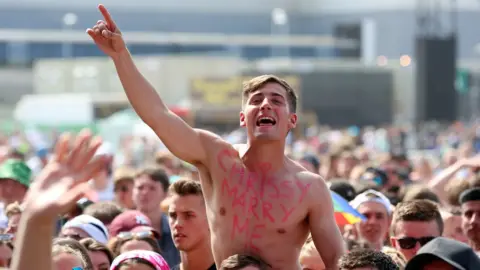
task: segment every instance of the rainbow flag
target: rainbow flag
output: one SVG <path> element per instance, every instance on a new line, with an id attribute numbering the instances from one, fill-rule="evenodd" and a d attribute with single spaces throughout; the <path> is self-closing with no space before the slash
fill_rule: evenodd
<path id="1" fill-rule="evenodd" d="M 334 208 L 334 212 L 335 218 L 337 225 L 342 226 L 348 224 L 353 224 L 362 221 L 366 220 L 366 218 L 352 207 L 350 205 L 346 200 L 335 192 L 331 191 L 331 197 L 333 202 Z"/>

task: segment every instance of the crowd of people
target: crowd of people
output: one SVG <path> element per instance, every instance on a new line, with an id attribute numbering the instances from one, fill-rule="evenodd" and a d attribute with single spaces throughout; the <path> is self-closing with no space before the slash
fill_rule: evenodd
<path id="1" fill-rule="evenodd" d="M 308 270 L 339 269 L 343 270 L 438 269 L 480 269 L 480 164 L 477 125 L 463 126 L 458 123 L 436 133 L 422 134 L 429 152 L 412 151 L 407 145 L 412 133 L 398 128 L 309 129 L 304 137 L 288 143 L 287 136 L 297 123 L 297 95 L 288 83 L 274 75 L 263 75 L 244 83 L 240 125 L 245 131 L 245 144 L 234 144 L 211 132 L 190 127 L 171 111 L 137 69 L 117 26 L 104 6 L 98 7 L 104 18 L 87 31 L 93 40 L 113 61 L 128 98 L 138 115 L 156 133 L 167 150 L 159 150 L 146 143 L 141 155 L 129 153 L 128 149 L 115 150 L 86 130 L 76 135 L 65 134 L 51 139 L 51 145 L 37 149 L 20 133 L 0 138 L 0 253 L 0 267 L 18 270 L 164 270 L 249 269 Z M 332 194 L 338 195 L 351 209 L 349 213 L 342 212 Z M 340 222 L 338 215 L 347 215 L 346 222 Z"/>

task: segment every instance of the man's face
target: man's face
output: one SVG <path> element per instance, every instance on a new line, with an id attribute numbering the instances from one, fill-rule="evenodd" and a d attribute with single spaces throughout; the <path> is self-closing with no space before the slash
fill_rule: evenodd
<path id="1" fill-rule="evenodd" d="M 358 230 L 360 238 L 372 244 L 376 244 L 383 241 L 385 237 L 389 227 L 389 217 L 386 208 L 382 204 L 375 202 L 365 202 L 359 206 L 357 210 L 367 218 L 367 220 L 363 222 L 358 223 Z"/>
<path id="2" fill-rule="evenodd" d="M 287 91 L 280 85 L 276 83 L 268 83 L 264 86 L 255 92 L 250 93 L 243 110 L 240 114 L 240 125 L 247 128 L 247 132 L 250 139 L 284 140 L 289 130 L 296 126 L 297 117 L 295 113 L 291 113 L 288 103 Z"/>
<path id="3" fill-rule="evenodd" d="M 27 191 L 27 187 L 12 179 L 1 179 L 0 182 L 0 189 L 1 197 L 6 205 L 16 202 L 22 202 L 25 195 Z"/>
<path id="4" fill-rule="evenodd" d="M 441 236 L 440 230 L 436 221 L 431 221 L 427 222 L 421 221 L 399 221 L 395 227 L 395 235 L 391 237 L 391 245 L 406 257 L 407 261 L 414 257 L 422 245 L 426 244 L 426 241 Z"/>
<path id="5" fill-rule="evenodd" d="M 165 198 L 166 193 L 163 186 L 160 182 L 153 181 L 148 175 L 142 175 L 134 179 L 133 200 L 138 210 L 145 212 L 149 212 L 157 210 L 160 211 L 160 205 L 161 201 Z"/>
<path id="6" fill-rule="evenodd" d="M 115 190 L 115 198 L 117 202 L 121 204 L 121 206 L 129 209 L 133 208 L 134 205 L 132 197 L 133 197 L 133 181 L 129 180 L 122 180 L 115 183 L 114 192 Z"/>
<path id="7" fill-rule="evenodd" d="M 173 195 L 169 207 L 169 224 L 171 229 L 172 237 L 176 247 L 181 251 L 187 252 L 194 249 L 204 247 L 205 241 L 209 241 L 210 235 L 205 205 L 202 197 L 198 195 L 189 195 L 185 196 Z"/>
<path id="8" fill-rule="evenodd" d="M 480 201 L 470 201 L 465 203 L 461 205 L 462 213 L 462 227 L 463 231 L 469 240 L 476 244 L 480 244 Z"/>

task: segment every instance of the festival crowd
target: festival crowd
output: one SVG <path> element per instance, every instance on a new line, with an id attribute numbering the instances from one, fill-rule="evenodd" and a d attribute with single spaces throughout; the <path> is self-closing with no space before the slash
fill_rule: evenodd
<path id="1" fill-rule="evenodd" d="M 21 132 L 0 138 L 0 266 L 16 270 L 208 270 L 212 269 L 259 270 L 269 269 L 284 270 L 388 270 L 404 269 L 469 270 L 480 269 L 480 166 L 478 125 L 455 124 L 433 132 L 394 127 L 374 128 L 352 127 L 345 129 L 310 128 L 303 137 L 292 141 L 287 136 L 297 125 L 297 95 L 286 81 L 272 75 L 262 75 L 244 83 L 240 125 L 245 133 L 235 135 L 246 144 L 232 144 L 232 136 L 225 138 L 211 132 L 190 127 L 169 109 L 136 67 L 119 30 L 106 8 L 100 4 L 99 9 L 104 18 L 86 31 L 99 48 L 112 59 L 129 101 L 139 116 L 160 138 L 155 145 L 143 138 L 124 138 L 118 148 L 85 130 L 75 135 L 66 134 L 46 140 L 49 144 L 37 147 Z M 412 150 L 408 143 L 417 140 L 428 146 L 426 151 Z M 167 148 L 159 148 L 160 140 Z"/>

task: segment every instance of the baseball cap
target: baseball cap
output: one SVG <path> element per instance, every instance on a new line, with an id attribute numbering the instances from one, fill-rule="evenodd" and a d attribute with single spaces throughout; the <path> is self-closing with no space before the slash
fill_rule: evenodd
<path id="1" fill-rule="evenodd" d="M 108 230 L 102 222 L 96 218 L 89 215 L 80 215 L 73 218 L 64 225 L 62 229 L 69 228 L 76 228 L 81 229 L 87 233 L 90 237 L 99 242 L 103 244 L 107 244 L 109 237 Z"/>
<path id="2" fill-rule="evenodd" d="M 30 185 L 32 172 L 25 162 L 15 159 L 9 159 L 5 161 L 0 165 L 0 179 L 10 179 L 14 180 L 23 185 L 27 187 Z"/>
<path id="3" fill-rule="evenodd" d="M 416 270 L 423 269 L 424 266 L 437 259 L 444 261 L 452 266 L 457 270 L 461 270 L 480 269 L 480 259 L 470 246 L 452 239 L 441 237 L 437 237 L 425 245 L 418 251 L 416 256 L 411 259 L 407 264 L 405 270 Z"/>
<path id="4" fill-rule="evenodd" d="M 350 204 L 354 209 L 358 209 L 359 206 L 364 203 L 369 202 L 374 202 L 382 204 L 386 209 L 389 214 L 393 211 L 393 207 L 390 201 L 386 196 L 379 192 L 372 189 L 370 189 L 356 196 L 355 199 L 350 202 Z"/>
<path id="5" fill-rule="evenodd" d="M 143 226 L 147 226 L 151 227 L 152 225 L 151 220 L 145 215 L 139 211 L 135 210 L 128 210 L 115 217 L 109 226 L 110 235 L 113 237 L 117 236 L 121 232 L 129 232 L 138 227 Z"/>
<path id="6" fill-rule="evenodd" d="M 329 186 L 330 190 L 335 192 L 348 201 L 352 201 L 355 197 L 356 196 L 356 192 L 353 186 L 346 180 L 339 180 L 333 179 L 329 182 Z"/>

